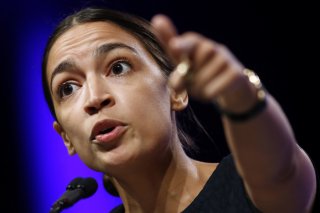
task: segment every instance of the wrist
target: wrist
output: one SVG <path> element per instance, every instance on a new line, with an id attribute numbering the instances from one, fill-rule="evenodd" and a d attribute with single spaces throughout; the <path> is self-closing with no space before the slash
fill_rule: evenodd
<path id="1" fill-rule="evenodd" d="M 246 85 L 248 85 L 245 94 L 241 94 L 238 89 L 233 95 L 234 98 L 229 99 L 229 101 L 224 100 L 216 103 L 217 108 L 221 115 L 233 121 L 240 122 L 248 120 L 252 118 L 264 110 L 267 104 L 266 92 L 259 78 L 253 71 L 248 69 L 243 69 L 243 75 L 247 81 Z M 236 99 L 237 100 L 241 99 L 242 104 L 238 104 L 237 108 L 233 103 L 233 109 L 237 110 L 233 110 L 228 106 L 227 102 L 232 102 L 231 99 Z"/>

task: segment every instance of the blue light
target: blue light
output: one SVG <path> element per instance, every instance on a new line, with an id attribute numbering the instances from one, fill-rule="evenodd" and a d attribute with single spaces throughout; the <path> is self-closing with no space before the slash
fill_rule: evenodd
<path id="1" fill-rule="evenodd" d="M 106 192 L 103 186 L 102 179 L 102 174 L 93 171 L 86 167 L 81 161 L 78 156 L 69 156 L 60 136 L 54 130 L 52 126 L 53 119 L 45 102 L 42 90 L 41 79 L 41 60 L 45 44 L 52 29 L 47 20 L 41 19 L 19 27 L 18 43 L 19 60 L 17 79 L 19 86 L 17 93 L 19 115 L 21 119 L 19 123 L 20 129 L 21 147 L 24 151 L 23 156 L 23 163 L 27 168 L 28 191 L 30 192 L 29 200 L 33 208 L 32 212 L 39 213 L 48 212 L 52 204 L 63 194 L 68 183 L 75 177 L 94 177 L 97 181 L 99 186 L 97 192 L 91 197 L 81 200 L 73 206 L 65 210 L 66 213 L 92 212 L 96 213 L 109 211 L 115 206 L 121 203 L 121 199 L 113 197 Z"/>

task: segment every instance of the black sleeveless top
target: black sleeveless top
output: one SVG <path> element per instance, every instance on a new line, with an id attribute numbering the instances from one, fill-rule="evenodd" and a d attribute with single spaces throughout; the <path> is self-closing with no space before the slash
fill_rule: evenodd
<path id="1" fill-rule="evenodd" d="M 210 177 L 204 187 L 193 201 L 182 213 L 258 213 L 260 212 L 253 204 L 250 200 L 246 192 L 242 181 L 236 170 L 232 156 L 233 155 L 228 155 L 219 163 L 216 169 Z M 112 209 L 110 213 L 125 213 L 124 205 L 120 205 Z"/>

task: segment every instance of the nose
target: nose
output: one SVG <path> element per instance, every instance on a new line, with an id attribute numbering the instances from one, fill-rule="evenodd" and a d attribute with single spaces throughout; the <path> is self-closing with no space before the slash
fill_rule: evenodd
<path id="1" fill-rule="evenodd" d="M 114 97 L 109 93 L 107 88 L 105 88 L 104 82 L 94 82 L 88 86 L 88 96 L 84 106 L 84 111 L 90 115 L 92 115 L 98 113 L 102 108 L 109 107 L 113 106 L 115 103 Z"/>

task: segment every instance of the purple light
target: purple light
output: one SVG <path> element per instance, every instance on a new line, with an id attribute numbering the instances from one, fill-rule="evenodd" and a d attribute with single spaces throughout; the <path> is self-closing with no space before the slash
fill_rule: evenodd
<path id="1" fill-rule="evenodd" d="M 23 151 L 24 149 L 23 163 L 27 168 L 28 173 L 26 178 L 28 182 L 30 194 L 29 200 L 33 208 L 33 212 L 39 213 L 48 212 L 52 204 L 63 194 L 68 183 L 75 177 L 92 177 L 96 179 L 99 186 L 97 192 L 91 197 L 81 200 L 73 206 L 63 212 L 70 212 L 68 213 L 91 212 L 97 213 L 110 211 L 115 206 L 121 203 L 121 199 L 113 197 L 106 192 L 103 186 L 102 179 L 102 174 L 93 171 L 86 167 L 80 160 L 78 156 L 69 156 L 60 136 L 54 130 L 52 126 L 53 119 L 45 102 L 42 90 L 41 79 L 41 63 L 42 55 L 46 41 L 51 31 L 50 26 L 38 20 L 37 23 L 33 22 L 32 25 L 21 27 L 18 37 L 19 44 L 18 49 L 20 60 L 19 68 L 17 79 L 19 86 L 17 93 L 17 98 L 19 101 L 20 133 L 23 140 L 21 144 Z M 23 94 L 18 92 L 23 90 Z"/>

